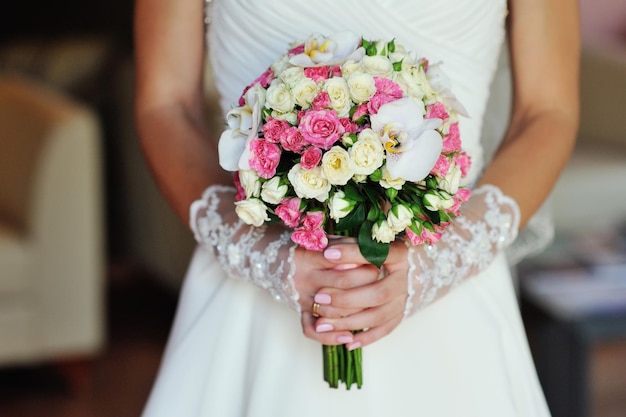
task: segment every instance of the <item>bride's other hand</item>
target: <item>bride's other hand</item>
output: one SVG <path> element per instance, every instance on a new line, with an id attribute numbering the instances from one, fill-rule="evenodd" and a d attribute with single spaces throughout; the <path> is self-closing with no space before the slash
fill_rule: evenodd
<path id="1" fill-rule="evenodd" d="M 301 317 L 304 335 L 323 344 L 332 345 L 351 343 L 353 339 L 352 333 L 347 329 L 327 330 L 323 332 L 316 332 L 313 325 L 317 321 L 313 311 L 313 304 L 317 302 L 319 306 L 318 314 L 322 317 L 329 318 L 339 318 L 353 315 L 361 311 L 363 307 L 334 305 L 328 304 L 328 296 L 320 289 L 333 289 L 333 291 L 339 291 L 365 287 L 377 281 L 379 273 L 377 268 L 360 257 L 354 257 L 348 262 L 339 262 L 335 259 L 327 259 L 322 252 L 309 251 L 299 247 L 295 252 L 296 272 L 294 276 L 294 285 L 299 295 L 299 301 L 302 313 Z M 325 253 L 331 256 L 339 252 L 331 245 Z"/>
<path id="2" fill-rule="evenodd" d="M 357 245 L 353 243 L 334 244 L 323 252 L 327 262 L 340 269 L 345 265 L 358 264 L 359 268 L 338 271 L 330 270 L 341 281 L 347 282 L 354 279 L 360 270 L 373 268 L 376 279 L 368 280 L 363 277 L 364 283 L 360 285 L 349 285 L 345 286 L 331 285 L 320 287 L 314 298 L 320 305 L 320 317 L 316 319 L 303 311 L 303 318 L 302 322 L 305 335 L 326 344 L 328 339 L 336 338 L 337 334 L 352 336 L 344 342 L 351 349 L 368 345 L 391 333 L 401 323 L 408 293 L 406 276 L 408 269 L 406 245 L 402 242 L 395 242 L 391 244 L 389 255 L 384 266 L 384 277 L 380 278 L 378 269 L 366 261 L 361 254 Z M 352 331 L 367 329 L 368 330 L 352 335 Z M 336 312 L 349 312 L 350 314 L 336 314 Z"/>

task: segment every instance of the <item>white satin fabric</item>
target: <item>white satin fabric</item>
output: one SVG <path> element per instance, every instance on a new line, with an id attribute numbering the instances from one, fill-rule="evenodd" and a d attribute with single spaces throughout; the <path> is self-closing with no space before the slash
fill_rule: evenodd
<path id="1" fill-rule="evenodd" d="M 451 417 L 541 417 L 549 415 L 530 356 L 506 258 L 501 254 L 488 269 L 404 322 L 384 339 L 364 348 L 364 386 L 361 390 L 329 389 L 322 379 L 322 347 L 303 336 L 298 315 L 252 286 L 228 278 L 208 251 L 196 250 L 181 293 L 179 307 L 163 362 L 143 417 L 332 417 L 336 416 Z M 218 91 L 222 94 L 222 110 L 227 111 L 245 87 L 288 47 L 288 43 L 316 32 L 330 34 L 348 29 L 370 38 L 391 38 L 435 62 L 442 61 L 455 93 L 472 117 L 460 122 L 461 136 L 474 161 L 471 182 L 482 170 L 481 125 L 498 56 L 504 38 L 505 0 L 315 0 L 213 0 L 209 14 L 209 48 Z"/>

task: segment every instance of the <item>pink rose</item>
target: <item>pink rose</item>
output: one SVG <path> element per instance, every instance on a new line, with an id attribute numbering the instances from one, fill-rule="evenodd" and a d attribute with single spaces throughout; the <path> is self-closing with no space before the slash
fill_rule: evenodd
<path id="1" fill-rule="evenodd" d="M 302 215 L 302 211 L 300 209 L 301 200 L 298 198 L 287 198 L 282 201 L 274 211 L 275 214 L 283 221 L 286 226 L 293 228 L 297 227 L 300 221 Z"/>
<path id="2" fill-rule="evenodd" d="M 340 138 L 344 131 L 343 125 L 341 124 L 337 115 L 333 110 L 309 110 L 301 118 L 299 128 L 303 136 L 306 143 L 325 149 L 330 149 Z"/>
<path id="3" fill-rule="evenodd" d="M 351 118 L 345 117 L 347 118 L 341 118 L 339 122 L 343 125 L 345 133 L 356 133 L 357 131 L 357 125 L 353 122 L 349 119 Z"/>
<path id="4" fill-rule="evenodd" d="M 432 174 L 439 177 L 445 177 L 447 174 L 449 170 L 451 162 L 449 158 L 445 155 L 441 154 L 438 159 L 435 165 L 431 171 Z"/>
<path id="5" fill-rule="evenodd" d="M 461 215 L 460 214 L 460 207 L 469 200 L 471 194 L 471 190 L 467 188 L 460 188 L 457 192 L 453 197 L 454 204 L 448 211 L 452 213 L 457 216 Z"/>
<path id="6" fill-rule="evenodd" d="M 305 169 L 311 169 L 319 165 L 322 158 L 322 150 L 316 147 L 312 146 L 305 149 L 302 153 L 300 162 L 301 166 Z"/>
<path id="7" fill-rule="evenodd" d="M 376 94 L 380 94 L 390 96 L 396 99 L 399 99 L 403 97 L 403 91 L 401 87 L 396 83 L 386 78 L 374 77 L 374 82 L 376 89 Z"/>
<path id="8" fill-rule="evenodd" d="M 304 53 L 305 49 L 305 43 L 298 45 L 288 51 L 288 55 L 291 56 L 300 54 Z"/>
<path id="9" fill-rule="evenodd" d="M 471 157 L 465 152 L 461 152 L 459 153 L 454 155 L 454 161 L 459 167 L 461 171 L 463 177 L 465 177 L 468 173 L 470 169 L 471 165 Z"/>
<path id="10" fill-rule="evenodd" d="M 327 66 L 322 66 L 320 67 L 309 67 L 304 69 L 304 75 L 309 78 L 316 82 L 319 82 L 329 78 L 330 74 L 330 68 Z"/>
<path id="11" fill-rule="evenodd" d="M 394 97 L 386 94 L 375 93 L 371 98 L 367 104 L 367 109 L 370 114 L 377 114 L 379 110 L 383 105 L 398 100 Z"/>
<path id="12" fill-rule="evenodd" d="M 239 177 L 239 172 L 235 170 L 234 177 L 234 182 L 237 192 L 235 196 L 235 201 L 240 201 L 246 199 L 246 194 Z"/>
<path id="13" fill-rule="evenodd" d="M 273 177 L 280 161 L 281 153 L 279 146 L 266 140 L 257 138 L 250 142 L 250 152 L 249 163 L 251 168 L 256 171 L 261 178 L 269 179 Z"/>
<path id="14" fill-rule="evenodd" d="M 287 129 L 291 127 L 288 122 L 270 117 L 264 125 L 263 124 L 262 130 L 265 140 L 273 143 L 277 143 L 281 142 L 282 138 L 285 134 Z"/>
<path id="15" fill-rule="evenodd" d="M 415 233 L 409 228 L 406 229 L 406 235 L 412 245 L 416 246 L 426 244 L 431 245 L 439 241 L 443 234 L 431 231 L 425 227 L 422 227 L 422 231 L 419 235 Z"/>
<path id="16" fill-rule="evenodd" d="M 454 123 L 449 126 L 449 133 L 444 137 L 442 153 L 449 153 L 456 152 L 461 150 L 461 145 L 460 134 L 458 125 L 458 121 Z"/>
<path id="17" fill-rule="evenodd" d="M 283 134 L 280 139 L 280 143 L 284 149 L 293 152 L 300 153 L 305 145 L 304 138 L 299 130 L 295 127 L 289 126 L 287 130 Z"/>
<path id="18" fill-rule="evenodd" d="M 342 75 L 342 73 L 341 66 L 333 66 L 331 69 L 331 70 L 332 77 L 341 77 Z"/>
<path id="19" fill-rule="evenodd" d="M 428 106 L 427 111 L 425 118 L 438 118 L 445 122 L 449 118 L 449 114 L 446 110 L 445 105 L 441 102 L 437 102 L 433 104 Z"/>
<path id="20" fill-rule="evenodd" d="M 318 93 L 316 97 L 314 99 L 312 103 L 312 108 L 313 110 L 317 110 L 328 109 L 332 107 L 331 101 L 329 96 L 327 92 L 323 91 L 319 93 Z"/>
<path id="21" fill-rule="evenodd" d="M 308 229 L 321 228 L 324 222 L 324 216 L 323 212 L 319 211 L 313 211 L 306 214 L 304 218 L 301 226 Z"/>
<path id="22" fill-rule="evenodd" d="M 328 245 L 328 238 L 325 232 L 321 229 L 312 229 L 298 228 L 294 230 L 291 236 L 292 241 L 308 250 L 317 251 L 323 251 Z"/>

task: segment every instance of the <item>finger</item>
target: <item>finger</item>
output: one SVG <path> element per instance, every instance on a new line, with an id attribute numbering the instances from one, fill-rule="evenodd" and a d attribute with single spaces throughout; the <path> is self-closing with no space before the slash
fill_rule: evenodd
<path id="1" fill-rule="evenodd" d="M 313 324 L 318 332 L 321 325 L 325 331 L 351 331 L 374 328 L 383 325 L 395 317 L 403 314 L 404 304 L 404 299 L 398 298 L 379 307 L 366 309 L 348 316 L 337 318 L 333 318 L 324 316 L 320 318 Z"/>
<path id="2" fill-rule="evenodd" d="M 408 292 L 406 277 L 399 273 L 395 273 L 378 280 L 369 284 L 362 286 L 345 289 L 333 288 L 323 288 L 318 291 L 318 294 L 324 294 L 330 297 L 331 302 L 326 304 L 330 304 L 335 307 L 348 309 L 357 308 L 367 308 L 379 306 L 399 297 L 406 299 Z"/>
<path id="3" fill-rule="evenodd" d="M 320 304 L 317 309 L 318 317 L 319 318 L 336 319 L 351 316 L 363 310 L 356 308 L 352 309 L 336 308 L 336 307 L 324 305 Z"/>
<path id="4" fill-rule="evenodd" d="M 323 255 L 326 260 L 336 265 L 353 263 L 360 264 L 368 264 L 369 262 L 365 259 L 361 253 L 358 245 L 354 243 L 337 243 L 329 245 L 324 251 Z"/>
<path id="5" fill-rule="evenodd" d="M 385 264 L 393 264 L 405 262 L 407 258 L 407 254 L 408 250 L 407 244 L 403 241 L 393 241 L 390 245 L 389 253 L 385 261 Z"/>
<path id="6" fill-rule="evenodd" d="M 303 312 L 301 316 L 301 322 L 304 335 L 308 338 L 325 345 L 330 345 L 351 344 L 354 340 L 354 335 L 348 331 L 341 331 L 325 330 L 328 328 L 318 326 L 314 327 L 315 320 L 309 312 Z"/>
<path id="7" fill-rule="evenodd" d="M 377 341 L 391 333 L 403 320 L 403 315 L 394 316 L 394 317 L 387 322 L 378 327 L 371 328 L 365 331 L 354 334 L 354 341 L 350 344 L 347 345 L 350 350 L 369 345 Z"/>

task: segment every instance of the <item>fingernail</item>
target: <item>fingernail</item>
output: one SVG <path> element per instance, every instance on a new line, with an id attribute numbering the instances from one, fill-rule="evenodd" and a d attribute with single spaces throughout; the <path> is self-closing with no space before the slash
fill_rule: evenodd
<path id="1" fill-rule="evenodd" d="M 316 331 L 319 333 L 331 331 L 335 328 L 330 324 L 326 323 L 322 323 L 324 324 L 321 324 L 316 327 Z"/>
<path id="2" fill-rule="evenodd" d="M 317 303 L 321 304 L 326 305 L 330 304 L 332 300 L 330 295 L 328 294 L 323 293 L 319 293 L 314 296 L 314 301 Z"/>
<path id="3" fill-rule="evenodd" d="M 358 264 L 341 264 L 336 266 L 332 269 L 339 270 L 346 270 L 353 269 L 359 266 Z"/>
<path id="4" fill-rule="evenodd" d="M 324 251 L 324 256 L 326 259 L 333 260 L 337 260 L 341 258 L 341 252 L 339 249 L 333 248 L 329 248 Z"/>
<path id="5" fill-rule="evenodd" d="M 356 342 L 347 346 L 347 348 L 350 352 L 351 351 L 360 347 L 361 347 L 361 342 Z"/>
<path id="6" fill-rule="evenodd" d="M 351 336 L 347 336 L 343 335 L 345 336 L 339 336 L 337 339 L 338 342 L 342 344 L 352 343 L 353 339 L 353 337 Z"/>

